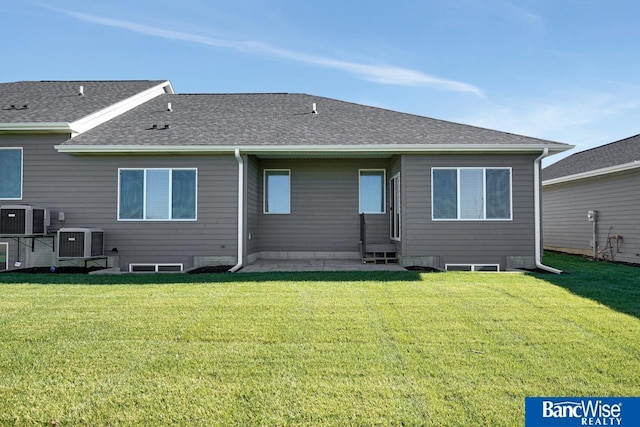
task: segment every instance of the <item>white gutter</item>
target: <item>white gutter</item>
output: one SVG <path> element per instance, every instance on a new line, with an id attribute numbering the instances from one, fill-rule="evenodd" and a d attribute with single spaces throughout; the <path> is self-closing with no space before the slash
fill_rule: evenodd
<path id="1" fill-rule="evenodd" d="M 244 145 L 240 146 L 236 145 L 142 145 L 118 144 L 114 145 L 100 144 L 92 145 L 70 144 L 60 144 L 53 147 L 59 152 L 84 154 L 95 153 L 151 153 L 158 152 L 211 153 L 233 153 L 239 149 L 244 152 L 258 155 L 279 154 L 304 154 L 361 153 L 396 153 L 467 152 L 471 153 L 480 152 L 522 152 L 538 153 L 541 145 L 528 145 L 478 144 L 377 144 L 347 145 L 343 144 L 319 145 Z M 572 146 L 552 146 L 550 152 L 556 153 L 572 148 Z"/>
<path id="2" fill-rule="evenodd" d="M 542 264 L 541 258 L 542 256 L 542 245 L 541 230 L 542 226 L 541 221 L 541 205 L 540 178 L 541 160 L 549 155 L 549 149 L 545 147 L 543 153 L 535 159 L 534 164 L 534 207 L 535 229 L 535 263 L 537 268 L 556 274 L 561 274 L 563 271 Z"/>
<path id="3" fill-rule="evenodd" d="M 575 174 L 547 180 L 543 181 L 542 184 L 544 186 L 577 180 L 589 178 L 614 173 L 640 168 L 640 161 L 636 160 L 635 161 L 623 164 L 608 167 Z"/>
<path id="4" fill-rule="evenodd" d="M 237 264 L 230 269 L 229 272 L 233 273 L 239 270 L 243 265 L 244 228 L 243 230 L 244 220 L 244 162 L 240 153 L 240 149 L 235 149 L 235 156 L 238 163 L 238 244 L 237 242 L 238 247 Z"/>

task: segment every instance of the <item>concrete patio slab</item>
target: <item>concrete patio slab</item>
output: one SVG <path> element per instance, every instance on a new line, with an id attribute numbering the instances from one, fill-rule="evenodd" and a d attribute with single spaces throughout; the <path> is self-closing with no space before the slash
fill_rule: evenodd
<path id="1" fill-rule="evenodd" d="M 364 264 L 359 260 L 348 259 L 344 260 L 326 259 L 314 259 L 312 260 L 258 260 L 253 263 L 242 268 L 239 273 L 285 272 L 335 271 L 406 271 L 403 267 L 397 264 Z"/>

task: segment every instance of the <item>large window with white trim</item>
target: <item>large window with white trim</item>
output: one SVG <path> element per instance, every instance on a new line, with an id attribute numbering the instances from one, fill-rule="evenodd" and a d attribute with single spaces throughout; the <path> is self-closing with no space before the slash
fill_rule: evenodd
<path id="1" fill-rule="evenodd" d="M 359 171 L 359 213 L 374 214 L 381 214 L 385 213 L 385 202 L 386 198 L 385 191 L 385 170 L 381 169 L 364 169 Z"/>
<path id="2" fill-rule="evenodd" d="M 437 220 L 512 220 L 512 199 L 511 168 L 432 168 L 432 219 Z"/>
<path id="3" fill-rule="evenodd" d="M 290 214 L 291 207 L 290 202 L 291 185 L 290 178 L 290 170 L 264 170 L 264 214 Z"/>
<path id="4" fill-rule="evenodd" d="M 197 202 L 197 169 L 162 169 L 148 168 L 146 169 L 119 169 L 119 178 L 118 220 L 196 220 Z"/>
<path id="5" fill-rule="evenodd" d="M 23 171 L 23 152 L 22 148 L 0 148 L 0 199 L 9 200 L 18 200 L 22 199 Z"/>

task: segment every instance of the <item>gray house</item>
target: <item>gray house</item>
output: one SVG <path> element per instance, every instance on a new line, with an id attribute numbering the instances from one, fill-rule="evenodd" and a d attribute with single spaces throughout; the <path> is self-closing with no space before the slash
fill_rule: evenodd
<path id="1" fill-rule="evenodd" d="M 545 248 L 566 252 L 589 255 L 604 259 L 640 264 L 640 134 L 632 137 L 591 149 L 576 153 L 545 168 L 542 173 L 543 179 L 543 231 Z"/>
<path id="2" fill-rule="evenodd" d="M 4 267 L 99 262 L 128 271 L 179 270 L 208 265 L 233 265 L 235 270 L 258 259 L 359 258 L 447 269 L 484 269 L 533 268 L 540 264 L 541 242 L 539 176 L 542 157 L 569 149 L 569 145 L 303 94 L 174 94 L 170 82 L 27 82 L 0 84 L 0 203 L 11 216 L 24 207 L 29 213 L 27 223 L 41 211 L 23 206 L 41 207 L 47 218 L 44 233 L 0 233 L 0 255 L 6 258 Z M 66 253 L 68 247 L 86 239 L 104 247 L 104 253 Z"/>

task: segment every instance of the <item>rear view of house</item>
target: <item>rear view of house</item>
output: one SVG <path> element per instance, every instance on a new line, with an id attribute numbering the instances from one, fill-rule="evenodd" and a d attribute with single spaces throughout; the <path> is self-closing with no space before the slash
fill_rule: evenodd
<path id="1" fill-rule="evenodd" d="M 633 263 L 640 263 L 640 134 L 619 141 L 574 154 L 551 165 L 543 170 L 543 214 L 544 246 L 550 249 L 593 256 L 598 258 Z"/>
<path id="2" fill-rule="evenodd" d="M 544 156 L 569 149 L 568 145 L 303 94 L 175 94 L 169 82 L 21 82 L 0 84 L 0 205 L 5 207 L 4 223 L 10 224 L 9 209 L 43 216 L 44 232 L 0 230 L 0 256 L 5 256 L 5 268 L 95 262 L 129 271 L 183 270 L 206 265 L 232 265 L 237 269 L 258 259 L 364 258 L 380 249 L 383 261 L 448 269 L 481 269 L 534 268 L 540 259 L 539 162 Z"/>

